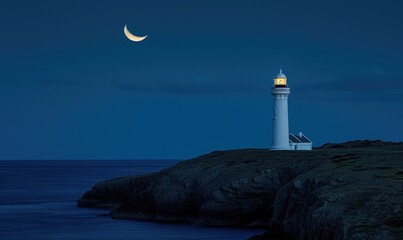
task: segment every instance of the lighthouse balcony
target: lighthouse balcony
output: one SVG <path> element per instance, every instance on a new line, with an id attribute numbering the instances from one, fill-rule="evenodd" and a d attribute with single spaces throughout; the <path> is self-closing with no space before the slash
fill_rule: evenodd
<path id="1" fill-rule="evenodd" d="M 273 86 L 272 89 L 272 94 L 289 94 L 290 92 L 290 88 L 286 87 L 288 86 L 282 87 Z"/>

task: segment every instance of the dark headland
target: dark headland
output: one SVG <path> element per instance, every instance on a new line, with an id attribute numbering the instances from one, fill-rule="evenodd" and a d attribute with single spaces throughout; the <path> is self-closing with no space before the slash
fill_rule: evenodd
<path id="1" fill-rule="evenodd" d="M 249 149 L 218 151 L 179 163 L 173 167 L 151 174 L 118 178 L 98 183 L 78 200 L 78 207 L 103 208 L 111 208 L 111 217 L 122 219 L 136 219 L 171 222 L 185 222 L 195 224 L 226 226 L 251 226 L 262 227 L 268 230 L 266 234 L 251 239 L 374 239 L 403 239 L 403 143 L 367 141 L 353 141 L 340 144 L 326 144 L 311 151 L 272 151 L 260 149 Z"/>

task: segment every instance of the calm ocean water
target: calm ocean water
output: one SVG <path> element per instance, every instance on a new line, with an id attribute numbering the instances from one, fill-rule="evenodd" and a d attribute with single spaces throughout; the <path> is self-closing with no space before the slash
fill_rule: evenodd
<path id="1" fill-rule="evenodd" d="M 265 230 L 257 229 L 246 229 L 206 227 L 176 224 L 163 224 L 141 221 L 114 220 L 102 215 L 107 213 L 107 210 L 88 209 L 76 208 L 76 201 L 84 192 L 100 181 L 111 178 L 153 172 L 173 165 L 178 161 L 170 160 L 96 161 L 0 161 L 0 240 L 13 239 L 98 239 L 186 239 L 245 239 L 256 234 L 261 234 Z"/>

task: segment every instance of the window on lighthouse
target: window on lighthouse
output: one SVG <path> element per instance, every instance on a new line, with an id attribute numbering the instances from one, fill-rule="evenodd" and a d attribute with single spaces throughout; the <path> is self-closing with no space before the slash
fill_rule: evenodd
<path id="1" fill-rule="evenodd" d="M 284 78 L 275 78 L 274 81 L 274 85 L 280 85 L 285 86 L 286 84 L 286 79 Z"/>

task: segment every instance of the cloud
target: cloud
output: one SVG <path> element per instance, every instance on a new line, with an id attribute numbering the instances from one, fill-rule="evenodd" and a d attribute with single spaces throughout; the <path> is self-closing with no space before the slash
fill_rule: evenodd
<path id="1" fill-rule="evenodd" d="M 92 83 L 88 81 L 69 80 L 63 80 L 55 78 L 44 78 L 46 79 L 41 79 L 35 82 L 36 85 L 39 86 L 43 87 L 52 86 L 88 86 L 92 85 Z"/>
<path id="2" fill-rule="evenodd" d="M 133 93 L 165 93 L 181 95 L 200 95 L 213 94 L 236 93 L 243 93 L 258 92 L 263 90 L 267 90 L 267 86 L 262 86 L 267 82 L 253 81 L 246 81 L 249 79 L 230 79 L 206 78 L 197 75 L 187 78 L 166 80 L 170 78 L 155 77 L 151 78 L 145 76 L 141 78 L 126 80 L 126 78 L 120 77 L 106 79 L 97 81 L 85 80 L 64 79 L 60 78 L 46 78 L 30 82 L 39 87 L 50 88 L 66 87 L 71 88 L 91 88 L 96 87 L 107 88 L 111 87 L 123 91 Z"/>
<path id="3" fill-rule="evenodd" d="M 382 92 L 400 89 L 401 91 L 403 88 L 403 76 L 394 77 L 386 75 L 377 74 L 375 75 L 355 75 L 346 77 L 332 81 L 326 82 L 322 84 L 316 85 L 316 89 L 335 92 L 349 92 L 361 94 L 383 91 Z"/>
<path id="4" fill-rule="evenodd" d="M 235 81 L 224 80 L 216 81 L 195 75 L 190 78 L 186 80 L 179 80 L 146 82 L 130 81 L 116 81 L 112 83 L 114 87 L 118 88 L 118 89 L 130 92 L 159 92 L 177 94 L 195 95 L 210 94 L 233 93 L 246 93 L 258 91 L 262 89 L 257 82 Z"/>
<path id="5" fill-rule="evenodd" d="M 214 77 L 208 78 L 197 75 L 186 78 L 171 78 L 171 80 L 164 79 L 157 77 L 136 79 L 126 80 L 122 78 L 110 79 L 103 81 L 69 80 L 54 78 L 46 78 L 35 82 L 36 85 L 42 87 L 57 87 L 86 88 L 98 87 L 105 88 L 112 88 L 131 93 L 166 93 L 180 95 L 201 95 L 218 94 L 247 93 L 270 92 L 270 83 L 266 80 L 262 81 L 257 78 L 246 79 L 242 77 L 235 79 L 229 79 Z M 388 75 L 383 72 L 374 72 L 358 75 L 352 75 L 329 81 L 315 84 L 293 85 L 291 93 L 295 99 L 305 100 L 336 101 L 403 101 L 403 76 L 394 76 Z"/>
<path id="6" fill-rule="evenodd" d="M 403 76 L 393 76 L 377 72 L 379 73 L 346 76 L 335 80 L 316 84 L 304 85 L 297 86 L 295 90 L 299 99 L 304 99 L 314 100 L 347 101 L 403 101 Z"/>

